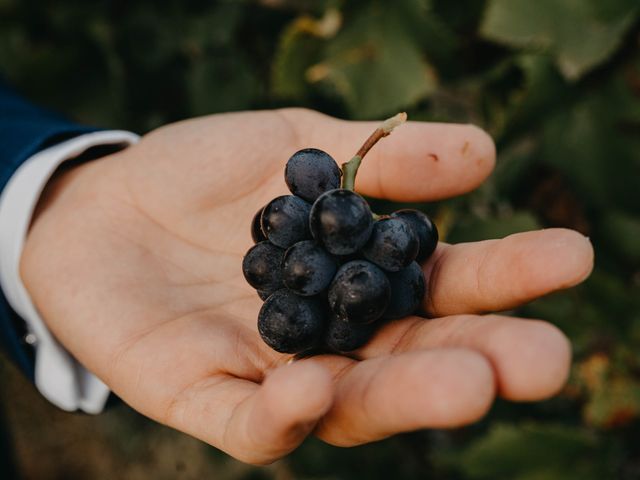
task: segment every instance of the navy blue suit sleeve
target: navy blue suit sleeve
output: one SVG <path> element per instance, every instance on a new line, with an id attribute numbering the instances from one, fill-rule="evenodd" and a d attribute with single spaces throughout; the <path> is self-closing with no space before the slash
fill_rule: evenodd
<path id="1" fill-rule="evenodd" d="M 53 112 L 37 107 L 15 93 L 0 78 L 0 192 L 4 189 L 8 181 L 23 162 L 42 149 L 75 136 L 97 130 L 94 128 L 78 125 Z M 23 343 L 22 338 L 24 323 L 11 308 L 0 289 L 0 346 L 27 376 L 33 380 L 33 358 L 28 349 Z"/>

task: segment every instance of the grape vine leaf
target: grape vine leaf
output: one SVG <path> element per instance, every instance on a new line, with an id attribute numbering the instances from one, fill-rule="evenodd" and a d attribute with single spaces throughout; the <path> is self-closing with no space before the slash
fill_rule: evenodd
<path id="1" fill-rule="evenodd" d="M 306 15 L 298 18 L 285 28 L 280 36 L 277 48 L 273 60 L 271 74 L 271 91 L 275 96 L 289 99 L 300 100 L 304 99 L 309 90 L 309 85 L 305 77 L 305 73 L 318 58 L 323 44 L 322 40 L 319 36 L 314 34 L 314 27 L 319 22 Z"/>
<path id="2" fill-rule="evenodd" d="M 609 58 L 616 50 L 621 43 L 625 34 L 640 12 L 640 6 L 636 0 L 608 0 L 604 2 L 597 0 L 541 0 L 534 2 L 527 0 L 490 0 L 480 30 L 483 37 L 511 47 L 545 51 L 553 55 L 560 70 L 567 79 L 575 80 Z"/>
<path id="3" fill-rule="evenodd" d="M 640 210 L 640 198 L 637 194 L 637 180 L 640 176 L 640 165 L 637 154 L 640 147 L 640 139 L 634 130 L 633 122 L 628 128 L 625 124 L 633 114 L 637 104 L 630 85 L 621 76 L 601 85 L 597 91 L 582 97 L 569 107 L 555 113 L 544 122 L 540 158 L 549 165 L 563 172 L 587 205 L 606 211 L 616 207 L 632 212 Z"/>
<path id="4" fill-rule="evenodd" d="M 373 118 L 383 116 L 414 104 L 434 91 L 436 84 L 435 76 L 414 38 L 404 26 L 403 15 L 396 5 L 376 2 L 350 21 L 325 48 L 322 60 L 307 71 L 307 79 L 313 82 L 319 82 L 333 93 L 342 98 L 354 118 Z"/>

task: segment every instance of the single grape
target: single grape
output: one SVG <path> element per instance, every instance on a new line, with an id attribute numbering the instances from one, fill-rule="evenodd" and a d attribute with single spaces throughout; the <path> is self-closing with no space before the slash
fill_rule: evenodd
<path id="1" fill-rule="evenodd" d="M 392 272 L 398 271 L 407 266 L 415 259 L 418 252 L 419 243 L 418 238 L 411 224 L 401 218 L 391 218 L 387 217 L 375 222 L 371 236 L 369 240 L 362 250 L 364 257 L 385 270 Z"/>
<path id="2" fill-rule="evenodd" d="M 306 148 L 295 153 L 288 161 L 285 168 L 285 181 L 290 191 L 294 194 L 310 202 L 313 202 L 323 193 L 340 187 L 341 175 L 341 171 L 334 159 L 324 151 L 314 148 Z"/>
<path id="3" fill-rule="evenodd" d="M 371 234 L 373 223 L 372 213 L 366 201 L 359 195 L 352 191 L 344 189 L 335 189 L 321 195 L 312 206 L 310 216 L 310 228 L 313 236 L 326 250 L 335 255 L 348 255 L 354 253 L 365 245 Z"/>
<path id="4" fill-rule="evenodd" d="M 258 243 L 267 240 L 267 238 L 262 231 L 261 226 L 261 217 L 264 207 L 257 211 L 252 220 L 251 229 L 251 235 L 254 243 Z"/>
<path id="5" fill-rule="evenodd" d="M 270 295 L 261 308 L 258 318 L 258 330 L 265 343 L 275 350 L 282 353 L 300 353 L 313 347 L 322 339 L 325 326 L 325 318 L 326 312 L 321 303 L 315 298 L 308 298 L 300 297 L 284 288 Z"/>
<path id="6" fill-rule="evenodd" d="M 355 260 L 342 265 L 338 270 L 328 290 L 328 299 L 332 310 L 338 315 L 351 322 L 358 323 L 370 323 L 381 317 L 387 307 L 391 292 L 389 282 L 384 272 L 370 262 L 363 260 Z"/>
<path id="7" fill-rule="evenodd" d="M 261 218 L 261 226 L 262 230 L 272 244 L 286 249 L 297 242 L 306 239 L 310 237 L 309 226 L 309 222 L 310 204 L 298 197 L 291 195 L 286 195 L 277 197 L 265 206 Z"/>
<path id="8" fill-rule="evenodd" d="M 284 250 L 273 245 L 267 241 L 263 241 L 251 247 L 243 259 L 242 268 L 245 279 L 251 286 L 265 294 L 273 292 L 283 286 L 282 282 L 281 265 L 284 254 Z"/>
<path id="9" fill-rule="evenodd" d="M 355 324 L 339 317 L 333 313 L 330 318 L 324 337 L 324 344 L 330 349 L 339 353 L 344 353 L 353 351 L 365 345 L 375 333 L 376 327 L 376 323 L 366 324 Z"/>
<path id="10" fill-rule="evenodd" d="M 416 257 L 416 261 L 421 263 L 431 256 L 438 244 L 439 236 L 436 225 L 430 220 L 428 216 L 419 210 L 411 209 L 403 209 L 392 213 L 390 217 L 399 218 L 409 222 L 418 236 L 419 244 L 418 253 Z"/>
<path id="11" fill-rule="evenodd" d="M 318 294 L 328 287 L 335 274 L 338 267 L 337 259 L 328 253 L 313 241 L 307 240 L 296 243 L 285 252 L 282 268 L 283 281 L 287 288 L 300 295 L 309 296 Z"/>
<path id="12" fill-rule="evenodd" d="M 420 265 L 416 262 L 412 262 L 409 266 L 397 272 L 387 274 L 391 289 L 391 295 L 388 306 L 384 314 L 384 318 L 391 319 L 396 319 L 403 318 L 414 313 L 418 309 L 422 302 L 426 292 L 426 288 L 424 275 Z"/>

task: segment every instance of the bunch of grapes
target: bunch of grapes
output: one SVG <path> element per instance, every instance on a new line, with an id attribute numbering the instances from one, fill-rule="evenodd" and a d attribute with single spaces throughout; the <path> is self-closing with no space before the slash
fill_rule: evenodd
<path id="1" fill-rule="evenodd" d="M 423 212 L 411 209 L 399 210 L 388 216 L 381 217 L 373 214 L 366 200 L 353 190 L 357 170 L 364 156 L 374 144 L 406 119 L 406 115 L 400 114 L 383 123 L 369 138 L 354 157 L 340 169 L 332 157 L 322 150 L 309 148 L 298 151 L 288 160 L 285 170 L 285 181 L 292 194 L 277 197 L 257 212 L 252 220 L 252 236 L 255 244 L 244 257 L 242 267 L 245 278 L 264 301 L 258 317 L 258 330 L 263 340 L 277 352 L 297 354 L 315 350 L 326 350 L 342 353 L 352 351 L 364 345 L 383 321 L 401 318 L 413 313 L 419 308 L 426 291 L 424 275 L 419 264 L 432 254 L 438 242 L 437 228 Z"/>

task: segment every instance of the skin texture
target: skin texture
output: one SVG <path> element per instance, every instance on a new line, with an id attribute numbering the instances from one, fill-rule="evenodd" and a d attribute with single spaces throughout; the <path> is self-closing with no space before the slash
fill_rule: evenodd
<path id="1" fill-rule="evenodd" d="M 138 412 L 218 447 L 245 462 L 268 463 L 296 448 L 311 432 L 330 444 L 349 446 L 373 441 L 401 432 L 423 428 L 450 428 L 476 421 L 488 411 L 496 395 L 512 401 L 537 401 L 556 394 L 567 381 L 571 347 L 562 333 L 549 323 L 485 314 L 505 310 L 540 296 L 581 283 L 592 270 L 593 250 L 588 240 L 574 231 L 551 229 L 515 235 L 503 239 L 456 245 L 441 244 L 424 268 L 429 289 L 424 306 L 433 321 L 412 317 L 386 324 L 365 347 L 349 357 L 323 355 L 287 364 L 291 356 L 277 354 L 260 340 L 255 322 L 262 301 L 242 278 L 241 259 L 252 243 L 249 224 L 256 210 L 276 196 L 288 193 L 281 174 L 291 152 L 312 145 L 327 151 L 339 162 L 348 159 L 378 123 L 343 121 L 298 109 L 216 115 L 168 125 L 145 136 L 137 146 L 59 174 L 44 194 L 27 240 L 21 264 L 22 279 L 44 320 L 66 348 Z M 495 148 L 487 134 L 474 126 L 409 122 L 380 143 L 366 156 L 355 184 L 363 194 L 400 201 L 429 201 L 462 194 L 478 186 L 493 171 Z"/>

